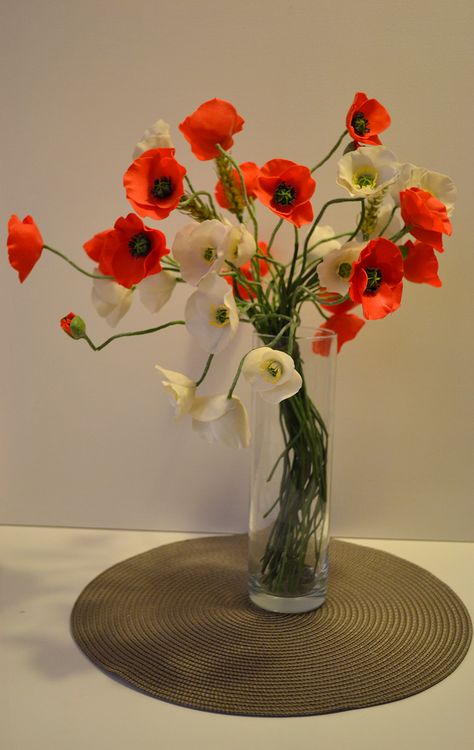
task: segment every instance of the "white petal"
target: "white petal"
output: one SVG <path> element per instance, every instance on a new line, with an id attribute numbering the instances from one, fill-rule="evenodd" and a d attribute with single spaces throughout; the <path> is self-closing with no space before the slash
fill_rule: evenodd
<path id="1" fill-rule="evenodd" d="M 173 145 L 170 134 L 170 125 L 162 119 L 160 119 L 154 123 L 151 128 L 146 130 L 142 139 L 137 143 L 133 155 L 133 159 L 137 159 L 141 154 L 148 150 L 156 148 L 173 148 Z"/>
<path id="2" fill-rule="evenodd" d="M 332 239 L 336 233 L 334 229 L 329 225 L 318 225 L 315 229 L 311 236 L 311 246 L 318 245 L 314 249 L 309 252 L 307 257 L 310 262 L 313 260 L 326 256 L 330 251 L 341 248 L 341 244 L 337 239 Z"/>
<path id="3" fill-rule="evenodd" d="M 279 384 L 271 390 L 259 391 L 260 395 L 264 400 L 275 404 L 296 394 L 300 389 L 302 385 L 302 377 L 295 369 L 290 378 L 286 382 Z"/>
<path id="4" fill-rule="evenodd" d="M 338 272 L 341 265 L 345 263 L 352 265 L 358 258 L 362 249 L 366 246 L 367 243 L 362 243 L 350 242 L 341 247 L 339 250 L 335 250 L 328 254 L 318 266 L 317 268 L 320 284 L 330 292 L 344 295 L 347 293 L 349 284 L 349 275 L 345 278 L 341 277 Z"/>
<path id="5" fill-rule="evenodd" d="M 247 448 L 250 441 L 250 433 L 248 416 L 245 407 L 236 395 L 229 399 L 223 394 L 221 395 L 196 398 L 191 412 L 193 429 L 204 439 L 211 443 L 220 442 L 232 448 Z"/>
<path id="6" fill-rule="evenodd" d="M 156 274 L 147 277 L 140 282 L 137 287 L 140 295 L 141 302 L 152 312 L 158 312 L 166 303 L 169 299 L 176 285 L 176 277 L 172 272 L 164 270 Z"/>
<path id="7" fill-rule="evenodd" d="M 232 291 L 226 281 L 215 274 L 210 274 L 201 281 L 196 291 L 188 299 L 185 310 L 185 316 L 186 326 L 190 334 L 195 337 L 199 345 L 206 351 L 210 353 L 216 353 L 222 351 L 228 344 L 235 334 L 238 326 L 239 318 Z M 216 311 L 220 308 L 226 308 L 228 318 L 225 324 L 219 325 L 216 316 Z"/>
<path id="8" fill-rule="evenodd" d="M 218 272 L 223 265 L 224 259 L 222 244 L 229 230 L 220 220 L 208 220 L 200 223 L 194 221 L 182 228 L 176 235 L 172 248 L 174 258 L 179 262 L 182 276 L 186 282 L 196 286 L 209 274 Z"/>
<path id="9" fill-rule="evenodd" d="M 294 362 L 291 356 L 284 352 L 268 347 L 260 347 L 250 351 L 246 356 L 242 368 L 242 373 L 251 385 L 259 392 L 270 391 L 282 385 L 291 379 L 295 370 Z M 281 369 L 278 380 L 271 378 L 266 369 L 267 362 L 278 363 Z"/>
<path id="10" fill-rule="evenodd" d="M 352 196 L 372 196 L 383 190 L 398 179 L 400 166 L 395 154 L 383 146 L 371 146 L 360 148 L 344 155 L 338 162 L 338 170 L 337 183 L 346 189 Z M 357 174 L 366 172 L 374 175 L 374 185 L 359 186 L 356 181 Z"/>
<path id="11" fill-rule="evenodd" d="M 163 386 L 168 393 L 171 402 L 175 409 L 175 417 L 179 418 L 185 414 L 189 413 L 194 403 L 195 399 L 196 386 L 195 382 L 183 374 L 175 371 L 168 370 L 156 365 L 155 368 L 162 373 L 165 379 L 161 381 Z"/>
<path id="12" fill-rule="evenodd" d="M 105 279 L 94 279 L 91 294 L 92 301 L 99 315 L 105 318 L 111 327 L 115 327 L 118 323 L 128 311 L 132 303 L 133 293 L 131 289 L 122 286 L 113 280 Z M 100 273 L 100 269 L 96 268 L 94 273 Z"/>
<path id="13" fill-rule="evenodd" d="M 301 388 L 302 382 L 301 376 L 295 369 L 294 361 L 291 356 L 284 352 L 267 347 L 260 347 L 248 353 L 242 367 L 242 373 L 252 386 L 261 396 L 265 400 L 275 404 L 294 395 Z M 281 370 L 278 379 L 270 376 L 267 368 L 269 362 L 280 364 Z"/>
<path id="14" fill-rule="evenodd" d="M 245 263 L 252 258 L 255 253 L 257 248 L 254 236 L 248 231 L 244 224 L 241 224 L 239 228 L 231 225 L 222 244 L 222 248 L 225 259 L 235 266 L 240 267 Z"/>

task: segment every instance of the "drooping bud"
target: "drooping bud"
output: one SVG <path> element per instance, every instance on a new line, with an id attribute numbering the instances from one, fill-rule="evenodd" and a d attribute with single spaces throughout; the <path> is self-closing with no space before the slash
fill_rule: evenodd
<path id="1" fill-rule="evenodd" d="M 72 312 L 71 312 L 60 320 L 60 327 L 72 338 L 77 340 L 86 337 L 86 327 L 85 323 L 81 317 Z"/>

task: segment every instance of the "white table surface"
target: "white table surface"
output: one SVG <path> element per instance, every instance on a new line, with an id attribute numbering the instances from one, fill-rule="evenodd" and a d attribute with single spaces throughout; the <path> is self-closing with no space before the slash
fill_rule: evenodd
<path id="1" fill-rule="evenodd" d="M 93 577 L 112 564 L 153 547 L 193 536 L 181 533 L 21 527 L 0 526 L 1 571 L 0 588 L 1 643 L 0 660 L 0 747 L 4 750 L 149 750 L 178 750 L 190 748 L 194 750 L 284 750 L 363 750 L 471 750 L 474 746 L 474 647 L 451 676 L 424 692 L 395 703 L 329 715 L 300 718 L 276 719 L 227 716 L 202 712 L 174 706 L 134 691 L 103 673 L 84 656 L 69 635 L 69 615 L 76 597 Z M 474 544 L 383 540 L 348 540 L 388 551 L 421 565 L 450 585 L 474 614 Z"/>

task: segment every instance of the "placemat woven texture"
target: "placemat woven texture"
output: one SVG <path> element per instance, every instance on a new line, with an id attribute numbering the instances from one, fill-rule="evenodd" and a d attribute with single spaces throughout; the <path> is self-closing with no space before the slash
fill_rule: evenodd
<path id="1" fill-rule="evenodd" d="M 382 551 L 335 540 L 330 543 L 330 585 L 326 605 L 314 612 L 296 615 L 275 614 L 262 611 L 249 602 L 247 595 L 247 539 L 245 535 L 199 538 L 162 546 L 118 563 L 91 582 L 79 596 L 72 613 L 72 633 L 79 646 L 93 662 L 135 688 L 163 700 L 191 708 L 229 714 L 276 717 L 314 715 L 370 706 L 398 700 L 426 689 L 446 677 L 460 664 L 469 647 L 472 631 L 469 615 L 461 601 L 449 587 L 420 567 Z"/>

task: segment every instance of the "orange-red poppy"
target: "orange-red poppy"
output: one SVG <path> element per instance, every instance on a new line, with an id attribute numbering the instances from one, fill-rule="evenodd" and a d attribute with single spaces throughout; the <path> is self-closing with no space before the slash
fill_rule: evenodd
<path id="1" fill-rule="evenodd" d="M 146 151 L 132 163 L 124 175 L 123 180 L 127 198 L 137 213 L 143 217 L 148 217 L 160 220 L 165 218 L 175 209 L 184 193 L 183 178 L 186 173 L 186 169 L 174 159 L 175 150 L 171 148 L 157 148 Z"/>
<path id="2" fill-rule="evenodd" d="M 343 344 L 353 339 L 364 325 L 365 321 L 353 313 L 339 312 L 333 315 L 320 326 L 321 329 L 332 331 L 337 334 L 337 353 L 341 350 Z M 318 337 L 316 331 L 316 337 L 312 346 L 313 352 L 324 356 L 328 356 L 330 349 L 330 342 L 323 336 Z"/>
<path id="3" fill-rule="evenodd" d="M 434 249 L 429 245 L 420 241 L 415 242 L 407 241 L 405 244 L 405 251 L 407 254 L 404 260 L 404 275 L 407 280 L 417 283 L 425 283 L 437 287 L 441 287 L 442 283 L 438 275 L 438 261 Z"/>
<path id="4" fill-rule="evenodd" d="M 255 190 L 259 171 L 257 164 L 250 162 L 245 162 L 239 165 L 244 181 L 246 193 L 248 198 L 256 198 Z M 220 179 L 215 186 L 215 197 L 220 206 L 229 210 L 230 205 L 223 186 Z M 237 194 L 242 200 L 242 194 L 240 177 L 237 170 L 233 169 L 231 175 Z"/>
<path id="5" fill-rule="evenodd" d="M 145 226 L 139 217 L 131 213 L 126 217 L 121 217 L 114 223 L 114 229 L 103 232 L 97 234 L 84 245 L 90 257 L 98 262 L 101 273 L 113 276 L 119 284 L 128 288 L 150 275 L 158 273 L 162 270 L 160 260 L 165 255 L 171 252 L 167 249 L 165 235 L 160 231 Z"/>
<path id="6" fill-rule="evenodd" d="M 355 95 L 354 100 L 346 116 L 346 127 L 351 137 L 356 143 L 372 145 L 380 145 L 381 142 L 377 135 L 389 127 L 391 120 L 390 116 L 386 109 L 375 99 L 368 99 L 365 93 L 357 92 Z"/>
<path id="7" fill-rule="evenodd" d="M 412 187 L 400 192 L 400 208 L 402 217 L 411 234 L 417 239 L 433 247 L 443 253 L 442 234 L 451 235 L 452 227 L 445 205 L 430 193 L 417 187 Z"/>
<path id="8" fill-rule="evenodd" d="M 266 163 L 260 170 L 255 191 L 259 199 L 276 214 L 292 223 L 298 227 L 311 222 L 313 218 L 313 210 L 310 200 L 316 188 L 316 182 L 311 176 L 309 168 L 285 159 L 273 159 Z"/>
<path id="9" fill-rule="evenodd" d="M 26 216 L 22 222 L 16 215 L 12 215 L 8 223 L 8 235 L 7 242 L 9 261 L 11 266 L 18 272 L 20 282 L 23 282 L 29 274 L 41 256 L 44 243 L 42 237 L 36 224 L 31 216 Z"/>
<path id="10" fill-rule="evenodd" d="M 353 263 L 352 271 L 349 281 L 349 295 L 354 302 L 362 304 L 363 314 L 366 319 L 378 319 L 382 318 L 398 309 L 401 300 L 403 285 L 403 257 L 397 245 L 387 239 L 380 237 L 370 241 L 360 254 L 359 258 Z"/>
<path id="11" fill-rule="evenodd" d="M 216 158 L 220 153 L 217 147 L 218 143 L 225 151 L 233 146 L 233 135 L 241 131 L 245 122 L 233 105 L 229 102 L 215 98 L 200 105 L 194 113 L 189 116 L 179 125 L 179 129 L 190 144 L 193 153 L 199 160 L 208 160 Z"/>

